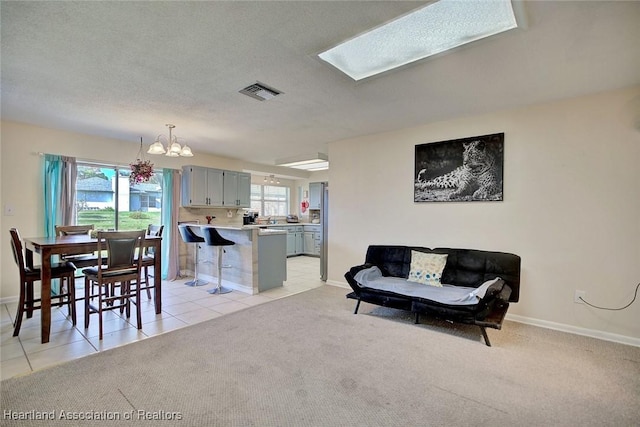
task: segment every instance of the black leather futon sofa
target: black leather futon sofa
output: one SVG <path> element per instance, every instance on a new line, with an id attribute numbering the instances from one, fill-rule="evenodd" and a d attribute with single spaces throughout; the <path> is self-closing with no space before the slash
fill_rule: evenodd
<path id="1" fill-rule="evenodd" d="M 424 314 L 451 321 L 479 326 L 487 346 L 491 346 L 485 327 L 500 329 L 510 303 L 519 302 L 521 258 L 515 254 L 468 249 L 411 247 L 407 246 L 373 245 L 368 247 L 364 264 L 353 267 L 344 275 L 353 291 L 346 298 L 358 300 L 353 314 L 357 314 L 361 302 L 415 312 L 415 323 L 419 323 L 419 315 Z M 447 255 L 446 264 L 441 274 L 442 288 L 407 281 L 411 267 L 412 251 Z M 467 301 L 463 303 L 452 303 L 445 299 L 440 298 L 440 294 L 452 291 L 463 294 Z M 357 275 L 362 280 L 370 272 L 377 271 L 377 279 L 362 284 L 355 279 Z M 386 281 L 379 278 L 396 278 L 401 280 L 387 280 L 386 286 L 378 286 L 377 283 Z M 473 295 L 481 290 L 480 295 Z"/>

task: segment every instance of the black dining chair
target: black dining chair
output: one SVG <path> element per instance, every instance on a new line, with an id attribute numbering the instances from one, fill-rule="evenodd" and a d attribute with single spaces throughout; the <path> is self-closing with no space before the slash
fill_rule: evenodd
<path id="1" fill-rule="evenodd" d="M 34 283 L 40 280 L 41 274 L 40 266 L 34 266 L 30 267 L 25 265 L 24 251 L 19 233 L 16 228 L 10 228 L 12 252 L 20 273 L 20 289 L 18 305 L 16 317 L 14 321 L 14 328 L 13 337 L 18 336 L 20 331 L 24 313 L 26 312 L 26 317 L 31 318 L 35 309 L 40 309 L 42 305 L 36 305 L 36 303 L 41 303 L 41 298 L 35 298 L 34 291 Z M 51 306 L 57 306 L 68 305 L 69 315 L 74 326 L 76 325 L 75 292 L 75 283 L 74 279 L 76 268 L 72 263 L 66 262 L 51 264 L 51 279 L 60 279 L 60 288 L 58 292 L 52 294 L 52 301 Z"/>
<path id="2" fill-rule="evenodd" d="M 140 286 L 145 230 L 138 231 L 124 231 L 98 232 L 98 257 L 102 260 L 102 255 L 106 251 L 106 265 L 100 263 L 95 267 L 85 268 L 83 272 L 85 279 L 85 329 L 89 327 L 90 315 L 97 312 L 99 320 L 99 339 L 103 340 L 103 312 L 116 309 L 130 318 L 131 302 L 135 302 L 136 310 L 137 330 L 142 328 L 140 296 Z M 93 295 L 93 284 L 98 285 L 98 292 Z M 97 306 L 90 301 L 97 296 Z"/>

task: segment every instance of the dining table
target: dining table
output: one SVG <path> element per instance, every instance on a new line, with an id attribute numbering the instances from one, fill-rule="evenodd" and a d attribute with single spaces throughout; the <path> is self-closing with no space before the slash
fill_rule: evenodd
<path id="1" fill-rule="evenodd" d="M 37 237 L 24 238 L 25 252 L 25 263 L 27 267 L 33 268 L 34 253 L 40 255 L 41 261 L 40 271 L 41 275 L 41 340 L 43 344 L 49 342 L 51 325 L 51 270 L 52 258 L 56 255 L 70 255 L 91 253 L 98 250 L 98 239 L 88 235 L 69 235 L 67 236 Z M 160 314 L 162 305 L 161 296 L 162 292 L 161 285 L 161 260 L 162 256 L 161 247 L 162 237 L 156 236 L 145 236 L 144 247 L 153 248 L 154 254 L 154 270 L 157 274 L 153 274 L 154 286 L 154 301 L 156 314 Z"/>

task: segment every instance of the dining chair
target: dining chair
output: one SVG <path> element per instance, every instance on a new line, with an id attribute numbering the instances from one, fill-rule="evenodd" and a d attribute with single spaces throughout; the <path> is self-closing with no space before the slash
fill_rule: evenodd
<path id="1" fill-rule="evenodd" d="M 142 329 L 140 297 L 140 289 L 142 258 L 145 234 L 145 230 L 137 231 L 99 231 L 97 235 L 98 245 L 98 258 L 102 259 L 103 253 L 106 252 L 106 264 L 100 263 L 95 267 L 86 268 L 82 271 L 85 277 L 85 329 L 89 327 L 90 315 L 97 313 L 99 320 L 99 339 L 103 340 L 103 312 L 118 309 L 121 314 L 126 311 L 126 318 L 130 317 L 131 304 L 132 300 L 136 306 L 137 329 Z M 98 292 L 93 295 L 93 284 L 98 285 Z M 91 300 L 97 296 L 97 305 L 94 305 Z M 119 295 L 115 290 L 119 288 Z"/>
<path id="2" fill-rule="evenodd" d="M 88 225 L 56 225 L 55 228 L 56 236 L 86 235 L 90 235 L 94 228 L 93 223 Z M 75 254 L 71 255 L 65 254 L 61 254 L 61 260 L 73 262 L 76 267 L 88 267 L 98 265 L 98 258 L 95 253 L 87 253 L 85 254 Z"/>
<path id="3" fill-rule="evenodd" d="M 149 267 L 153 267 L 155 263 L 155 249 L 152 247 L 145 247 L 144 251 L 144 255 L 142 261 L 142 266 L 144 270 L 144 278 L 141 284 L 141 290 L 145 289 L 147 294 L 148 299 L 151 299 L 151 294 L 150 290 L 155 286 L 149 282 L 149 277 L 153 277 L 153 275 L 150 275 L 148 271 Z M 151 236 L 162 237 L 164 225 L 157 225 L 149 224 L 147 229 L 146 236 Z M 156 274 L 155 270 L 153 273 Z"/>
<path id="4" fill-rule="evenodd" d="M 41 276 L 40 266 L 27 266 L 25 262 L 24 251 L 19 233 L 16 228 L 10 228 L 12 252 L 20 274 L 20 289 L 18 305 L 16 317 L 14 323 L 14 328 L 13 337 L 18 336 L 20 331 L 24 313 L 26 312 L 26 317 L 31 318 L 35 309 L 40 309 L 41 305 L 34 305 L 41 302 L 41 298 L 35 298 L 34 291 L 34 282 L 39 281 Z M 74 326 L 76 325 L 75 290 L 75 266 L 67 262 L 51 264 L 51 279 L 61 279 L 59 292 L 52 294 L 52 299 L 51 306 L 56 306 L 68 305 L 69 315 Z"/>

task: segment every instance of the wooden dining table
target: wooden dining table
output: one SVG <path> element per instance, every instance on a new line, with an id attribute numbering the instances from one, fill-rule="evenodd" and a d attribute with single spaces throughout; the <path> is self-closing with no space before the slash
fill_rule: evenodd
<path id="1" fill-rule="evenodd" d="M 91 253 L 98 250 L 98 240 L 87 235 L 70 235 L 68 236 L 46 237 L 32 237 L 24 239 L 25 251 L 25 262 L 27 267 L 33 267 L 33 253 L 40 254 L 41 260 L 41 343 L 49 343 L 51 323 L 51 264 L 53 256 L 63 254 L 70 255 Z M 161 298 L 161 246 L 162 238 L 157 236 L 145 236 L 144 247 L 154 248 L 154 301 L 156 314 L 160 314 L 162 305 Z"/>

